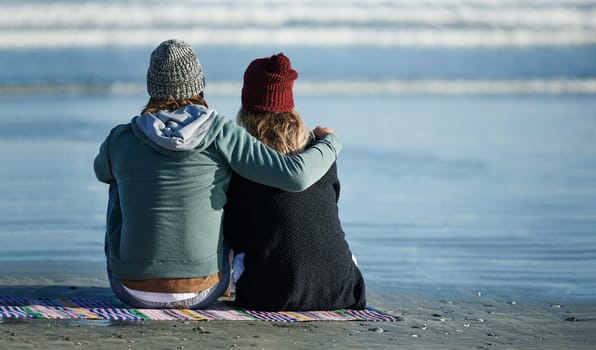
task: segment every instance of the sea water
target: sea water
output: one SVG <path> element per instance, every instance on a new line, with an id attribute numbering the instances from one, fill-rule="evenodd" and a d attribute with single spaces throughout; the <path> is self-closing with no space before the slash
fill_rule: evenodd
<path id="1" fill-rule="evenodd" d="M 297 108 L 309 126 L 324 125 L 334 128 L 345 147 L 338 160 L 341 191 L 339 206 L 343 230 L 370 289 L 383 291 L 461 289 L 472 292 L 513 289 L 524 295 L 596 298 L 596 88 L 595 1 L 531 1 L 523 6 L 511 1 L 373 1 L 366 7 L 348 1 L 344 11 L 331 11 L 338 1 L 293 1 L 287 6 L 275 1 L 255 1 L 242 5 L 210 1 L 176 1 L 171 9 L 158 0 L 145 3 L 112 1 L 52 2 L 44 1 L 0 2 L 0 170 L 0 277 L 50 277 L 67 281 L 69 276 L 91 274 L 104 279 L 103 239 L 108 186 L 96 180 L 91 166 L 100 144 L 114 125 L 128 122 L 148 100 L 143 86 L 150 52 L 160 41 L 175 36 L 192 42 L 204 67 L 207 81 L 206 99 L 218 112 L 233 118 L 239 106 L 242 74 L 250 60 L 284 51 L 300 74 L 295 86 Z M 188 6 L 210 15 L 211 26 L 188 16 Z M 159 10 L 166 18 L 149 25 L 143 20 Z M 266 9 L 276 12 L 276 21 L 267 21 Z M 248 5 L 257 9 L 252 17 L 245 13 Z M 66 16 L 62 13 L 75 10 L 78 16 Z M 106 16 L 91 16 L 96 11 L 105 11 Z M 364 41 L 358 32 L 369 33 Z"/>

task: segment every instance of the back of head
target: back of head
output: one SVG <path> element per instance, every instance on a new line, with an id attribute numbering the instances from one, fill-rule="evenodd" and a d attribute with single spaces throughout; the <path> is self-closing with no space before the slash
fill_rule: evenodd
<path id="1" fill-rule="evenodd" d="M 242 92 L 242 107 L 238 114 L 237 122 L 265 144 L 283 153 L 289 154 L 301 152 L 308 142 L 310 134 L 299 115 L 294 109 L 293 91 L 293 82 L 298 78 L 298 73 L 292 69 L 290 59 L 281 53 L 269 57 L 256 59 L 251 62 L 245 71 Z"/>
<path id="2" fill-rule="evenodd" d="M 185 99 L 202 94 L 205 85 L 202 67 L 193 48 L 185 42 L 177 39 L 173 39 L 162 42 L 152 53 L 147 73 L 147 91 L 152 99 L 163 100 L 173 99 L 178 100 Z"/>

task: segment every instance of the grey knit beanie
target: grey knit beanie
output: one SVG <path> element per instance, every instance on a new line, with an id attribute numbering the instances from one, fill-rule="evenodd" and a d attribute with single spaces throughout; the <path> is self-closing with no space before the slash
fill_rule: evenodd
<path id="1" fill-rule="evenodd" d="M 199 61 L 193 48 L 188 44 L 180 40 L 172 39 L 163 42 L 152 52 L 149 67 L 147 73 L 147 89 L 148 93 L 152 98 L 165 99 L 172 97 L 176 99 L 183 99 L 198 95 L 203 91 L 205 86 L 202 66 Z"/>

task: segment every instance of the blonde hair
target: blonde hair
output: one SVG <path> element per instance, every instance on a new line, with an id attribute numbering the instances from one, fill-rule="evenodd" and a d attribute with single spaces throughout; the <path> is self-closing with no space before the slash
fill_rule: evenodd
<path id="1" fill-rule="evenodd" d="M 164 110 L 168 110 L 173 111 L 185 106 L 192 105 L 202 105 L 208 108 L 207 103 L 201 95 L 196 95 L 191 97 L 183 99 L 178 100 L 172 97 L 166 100 L 155 98 L 150 98 L 146 106 L 142 110 L 141 114 L 150 113 L 154 114 L 160 111 Z"/>
<path id="2" fill-rule="evenodd" d="M 237 118 L 237 123 L 266 145 L 284 154 L 293 154 L 303 152 L 311 137 L 310 132 L 303 122 L 299 114 L 294 110 L 287 112 L 251 112 L 241 107 L 238 113 Z"/>

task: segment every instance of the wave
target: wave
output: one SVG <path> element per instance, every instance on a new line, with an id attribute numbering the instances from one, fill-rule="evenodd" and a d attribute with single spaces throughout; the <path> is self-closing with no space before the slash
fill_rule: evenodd
<path id="1" fill-rule="evenodd" d="M 221 4 L 214 6 L 195 8 L 192 3 L 159 3 L 149 6 L 139 3 L 122 4 L 118 2 L 111 3 L 86 1 L 81 3 L 44 3 L 32 5 L 25 3 L 6 5 L 0 5 L 0 28 L 9 29 L 44 28 L 111 28 L 115 27 L 129 28 L 172 27 L 181 26 L 185 27 L 204 26 L 216 29 L 220 27 L 245 27 L 255 25 L 265 27 L 277 27 L 285 25 L 308 26 L 308 25 L 361 24 L 373 25 L 377 23 L 400 26 L 409 25 L 436 26 L 453 25 L 476 25 L 506 27 L 550 28 L 557 27 L 585 27 L 593 29 L 596 25 L 596 14 L 594 8 L 571 7 L 567 4 L 544 7 L 520 6 L 474 6 L 461 4 L 444 6 L 424 2 L 420 4 L 404 6 L 389 5 L 385 3 L 361 5 L 342 3 L 339 12 L 335 2 L 331 1 L 312 3 L 301 1 L 301 6 L 273 6 L 255 1 L 242 3 L 236 6 Z M 205 21 L 199 21 L 196 17 L 209 19 Z"/>
<path id="2" fill-rule="evenodd" d="M 365 2 L 330 0 L 252 0 L 240 2 L 235 1 L 157 0 L 141 2 L 134 1 L 94 0 L 53 2 L 24 0 L 18 3 L 0 1 L 0 48 L 23 47 L 122 46 L 152 46 L 161 39 L 180 36 L 195 44 L 206 45 L 324 45 L 433 46 L 508 46 L 579 45 L 596 43 L 596 0 L 529 0 L 522 3 L 517 0 L 393 0 L 373 0 Z"/>
<path id="3" fill-rule="evenodd" d="M 379 81 L 305 81 L 297 82 L 294 88 L 295 95 L 310 96 L 342 95 L 351 96 L 374 95 L 378 96 L 423 95 L 539 95 L 543 94 L 552 95 L 596 95 L 596 79 L 562 79 L 548 80 L 534 79 L 530 80 L 418 80 L 409 81 L 403 80 Z M 77 83 L 58 83 L 54 84 L 6 84 L 0 85 L 0 96 L 60 95 L 145 95 L 145 84 L 133 83 L 89 84 Z M 241 82 L 210 82 L 206 90 L 209 95 L 216 96 L 234 96 L 239 94 L 241 90 Z"/>
<path id="4" fill-rule="evenodd" d="M 330 29 L 282 29 L 273 33 L 266 29 L 221 30 L 213 32 L 204 29 L 148 30 L 134 30 L 126 29 L 105 31 L 99 30 L 55 30 L 49 33 L 43 30 L 19 31 L 4 31 L 0 33 L 0 48 L 67 47 L 126 46 L 153 46 L 159 41 L 174 37 L 185 39 L 194 45 L 248 45 L 305 46 L 357 46 L 361 45 L 427 47 L 494 47 L 513 46 L 517 47 L 538 46 L 589 45 L 596 44 L 596 33 L 584 30 L 554 31 L 540 31 L 514 30 L 510 31 L 496 30 L 433 30 L 429 29 L 413 30 L 358 30 L 346 28 Z"/>
<path id="5" fill-rule="evenodd" d="M 590 45 L 596 44 L 596 32 L 581 29 L 562 31 L 496 30 L 444 30 L 438 31 L 427 29 L 381 30 L 342 28 L 320 29 L 309 31 L 298 29 L 281 29 L 274 32 L 264 29 L 222 29 L 215 31 L 208 29 L 162 29 L 134 30 L 126 29 L 105 31 L 96 29 L 78 30 L 56 30 L 49 32 L 42 30 L 14 31 L 0 31 L 0 48 L 49 48 L 53 47 L 142 46 L 153 46 L 159 42 L 173 37 L 182 38 L 194 45 L 238 45 L 242 46 L 261 45 L 292 46 L 397 46 L 420 47 L 518 47 L 541 46 Z"/>

